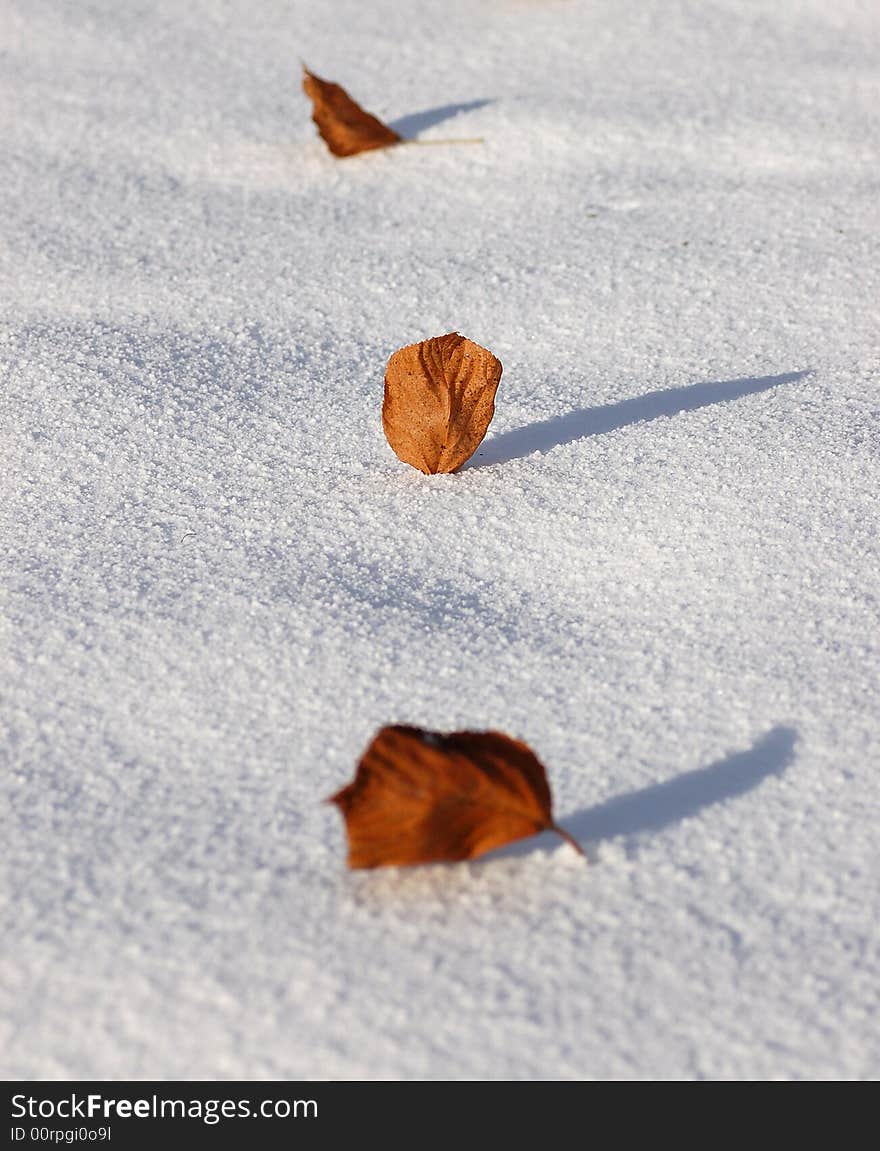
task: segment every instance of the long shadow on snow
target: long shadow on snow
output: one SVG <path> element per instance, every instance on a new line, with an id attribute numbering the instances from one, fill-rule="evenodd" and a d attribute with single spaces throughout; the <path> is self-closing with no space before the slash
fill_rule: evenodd
<path id="1" fill-rule="evenodd" d="M 759 378 L 741 378 L 725 381 L 696 384 L 686 387 L 657 391 L 612 404 L 575 410 L 565 415 L 538 422 L 503 433 L 485 442 L 468 467 L 477 467 L 506 462 L 536 453 L 545 453 L 556 447 L 584 438 L 621 429 L 638 423 L 691 411 L 717 403 L 726 402 L 799 380 L 811 374 L 809 370 L 804 370 Z"/>
<path id="2" fill-rule="evenodd" d="M 410 139 L 429 128 L 461 113 L 476 110 L 493 103 L 495 100 L 483 98 L 461 103 L 454 103 L 436 107 L 407 115 L 389 123 L 390 127 L 406 139 Z"/>
<path id="3" fill-rule="evenodd" d="M 732 754 L 712 764 L 582 810 L 559 822 L 587 849 L 604 840 L 662 830 L 697 814 L 706 808 L 744 794 L 772 775 L 780 775 L 793 761 L 798 732 L 788 726 L 775 726 L 748 750 Z M 493 856 L 529 853 L 537 848 L 535 840 L 527 840 L 498 851 Z"/>

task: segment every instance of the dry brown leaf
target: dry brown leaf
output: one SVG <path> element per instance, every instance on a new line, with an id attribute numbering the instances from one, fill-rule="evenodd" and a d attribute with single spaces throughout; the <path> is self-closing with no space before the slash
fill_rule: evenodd
<path id="1" fill-rule="evenodd" d="M 367 150 L 381 148 L 401 143 L 403 139 L 399 134 L 359 106 L 340 85 L 321 79 L 303 66 L 303 88 L 313 105 L 313 119 L 331 152 L 340 157 L 352 156 Z"/>
<path id="2" fill-rule="evenodd" d="M 482 440 L 494 414 L 494 399 L 503 369 L 499 360 L 488 350 L 456 333 L 451 333 L 402 348 L 391 356 L 386 369 L 382 423 L 387 440 L 400 459 L 427 474 L 454 472 L 468 460 Z"/>
<path id="3" fill-rule="evenodd" d="M 549 829 L 558 833 L 583 854 L 579 845 L 553 821 L 551 794 L 543 766 L 528 746 L 499 732 L 459 732 L 444 734 L 407 726 L 385 726 L 376 734 L 358 765 L 354 780 L 328 799 L 340 808 L 346 822 L 350 868 L 371 868 L 384 865 L 406 865 L 473 858 L 502 845 Z"/>

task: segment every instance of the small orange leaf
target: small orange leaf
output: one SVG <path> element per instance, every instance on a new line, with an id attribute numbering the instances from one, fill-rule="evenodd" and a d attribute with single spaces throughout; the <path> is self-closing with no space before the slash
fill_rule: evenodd
<path id="1" fill-rule="evenodd" d="M 408 726 L 385 726 L 376 734 L 358 765 L 354 780 L 327 800 L 339 806 L 346 823 L 350 868 L 371 868 L 384 865 L 396 866 L 474 858 L 504 844 L 547 830 L 557 832 L 583 854 L 575 840 L 553 822 L 551 793 L 543 766 L 528 746 L 499 732 L 457 732 L 445 735 Z"/>
<path id="2" fill-rule="evenodd" d="M 340 85 L 321 79 L 304 67 L 303 88 L 313 105 L 313 120 L 332 153 L 341 157 L 351 156 L 367 150 L 381 148 L 401 143 L 403 138 L 399 134 L 359 106 Z"/>
<path id="3" fill-rule="evenodd" d="M 386 369 L 382 423 L 387 440 L 400 459 L 427 474 L 454 472 L 468 460 L 482 440 L 494 414 L 494 399 L 503 369 L 499 360 L 488 350 L 456 333 L 451 333 L 402 348 L 391 356 Z"/>

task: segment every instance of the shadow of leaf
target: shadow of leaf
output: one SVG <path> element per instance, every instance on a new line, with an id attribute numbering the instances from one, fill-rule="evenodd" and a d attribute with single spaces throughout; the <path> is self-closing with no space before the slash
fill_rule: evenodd
<path id="1" fill-rule="evenodd" d="M 710 765 L 587 808 L 560 822 L 581 844 L 591 856 L 590 847 L 604 840 L 662 830 L 697 814 L 706 808 L 744 794 L 772 775 L 779 775 L 793 762 L 798 733 L 791 727 L 777 726 L 772 729 L 748 750 L 732 754 Z M 538 848 L 538 840 L 521 840 L 487 855 L 483 859 L 530 853 Z M 540 836 L 542 848 L 552 841 L 549 837 Z"/>
<path id="2" fill-rule="evenodd" d="M 708 766 L 678 776 L 672 779 L 610 800 L 600 805 L 583 810 L 566 821 L 566 828 L 585 845 L 620 836 L 660 830 L 697 814 L 707 807 L 744 794 L 772 775 L 782 773 L 793 761 L 797 735 L 793 728 L 778 725 L 748 750 L 730 755 Z"/>
<path id="3" fill-rule="evenodd" d="M 536 453 L 545 453 L 556 447 L 590 436 L 621 429 L 638 423 L 691 411 L 717 403 L 727 402 L 799 380 L 811 374 L 808 369 L 760 378 L 742 378 L 725 381 L 695 384 L 688 387 L 657 391 L 612 404 L 576 410 L 565 415 L 538 422 L 503 433 L 485 442 L 465 467 L 477 467 L 506 462 Z"/>
<path id="4" fill-rule="evenodd" d="M 405 138 L 410 139 L 430 128 L 456 115 L 481 108 L 493 103 L 493 99 L 479 99 L 468 102 L 448 104 L 405 116 L 389 123 L 389 127 Z"/>

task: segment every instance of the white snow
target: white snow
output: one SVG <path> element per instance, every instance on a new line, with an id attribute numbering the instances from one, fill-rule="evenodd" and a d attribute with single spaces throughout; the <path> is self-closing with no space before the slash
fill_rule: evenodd
<path id="1" fill-rule="evenodd" d="M 880 449 L 877 339 L 880 8 L 853 0 L 406 0 L 262 1 L 6 0 L 0 19 L 0 238 L 4 771 L 2 1070 L 6 1077 L 286 1078 L 876 1077 L 880 1072 Z M 479 863 L 348 873 L 340 816 L 320 801 L 348 780 L 375 728 L 387 722 L 498 729 L 528 741 L 549 769 L 558 819 L 588 845 L 588 863 L 551 836 L 525 842 Z M 398 346 L 454 329 L 490 348 L 504 363 L 495 420 L 480 452 L 458 476 L 424 477 L 396 460 L 379 421 L 384 363 Z M 379 115 L 427 138 L 483 135 L 484 145 L 393 149 L 338 162 L 318 140 L 299 81 L 300 57 Z"/>

